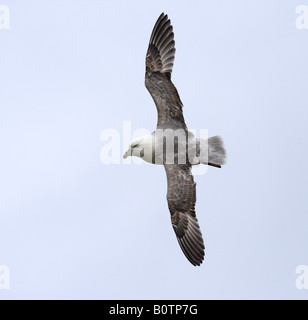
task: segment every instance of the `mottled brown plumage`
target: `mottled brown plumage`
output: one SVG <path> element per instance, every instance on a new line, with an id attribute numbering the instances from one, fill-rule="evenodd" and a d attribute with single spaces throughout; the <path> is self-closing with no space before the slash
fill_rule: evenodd
<path id="1" fill-rule="evenodd" d="M 174 59 L 175 50 L 174 33 L 168 16 L 162 13 L 155 24 L 150 40 L 146 56 L 146 65 L 145 84 L 155 103 L 158 113 L 158 117 L 157 128 L 162 128 L 169 127 L 174 128 L 174 126 L 181 128 L 186 128 L 186 126 L 182 111 L 182 103 L 176 88 L 171 81 L 171 76 Z"/>
<path id="2" fill-rule="evenodd" d="M 202 263 L 204 256 L 204 245 L 202 236 L 195 213 L 196 193 L 196 184 L 191 173 L 191 167 L 188 165 L 165 164 L 164 166 L 166 171 L 168 183 L 168 188 L 167 197 L 168 205 L 171 215 L 171 222 L 181 248 L 188 260 L 194 265 L 199 265 Z"/>

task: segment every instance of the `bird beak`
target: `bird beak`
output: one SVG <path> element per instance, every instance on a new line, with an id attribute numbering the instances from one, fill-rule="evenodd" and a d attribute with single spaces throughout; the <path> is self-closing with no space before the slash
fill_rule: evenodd
<path id="1" fill-rule="evenodd" d="M 123 159 L 126 159 L 129 155 L 130 157 L 132 153 L 132 149 L 128 149 L 123 156 Z"/>

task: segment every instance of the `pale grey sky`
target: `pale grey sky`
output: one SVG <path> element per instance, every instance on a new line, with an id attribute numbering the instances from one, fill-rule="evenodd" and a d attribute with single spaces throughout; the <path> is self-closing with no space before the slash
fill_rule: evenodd
<path id="1" fill-rule="evenodd" d="M 0 264 L 10 267 L 10 290 L 0 289 L 0 299 L 280 299 L 308 299 L 308 290 L 298 290 L 295 285 L 297 265 L 308 265 L 308 205 L 307 200 L 308 124 L 308 30 L 298 30 L 295 26 L 297 5 L 308 5 L 307 0 L 199 1 L 94 1 L 3 1 L 10 8 L 10 30 L 0 30 L 0 146 L 1 150 L 0 165 Z M 142 128 L 152 131 L 156 124 L 156 112 L 154 104 L 144 85 L 144 59 L 150 35 L 155 22 L 161 12 L 168 13 L 174 27 L 177 52 L 172 78 L 184 104 L 185 119 L 191 129 L 209 129 L 209 134 L 223 136 L 228 153 L 228 163 L 221 169 L 209 168 L 205 175 L 197 176 L 197 214 L 206 245 L 206 256 L 202 267 L 193 267 L 181 252 L 172 229 L 166 198 L 166 178 L 162 166 L 140 165 L 103 165 L 100 161 L 100 152 L 104 144 L 100 140 L 101 132 L 109 127 L 120 131 L 122 144 L 122 124 L 124 120 L 132 121 L 132 130 Z"/>

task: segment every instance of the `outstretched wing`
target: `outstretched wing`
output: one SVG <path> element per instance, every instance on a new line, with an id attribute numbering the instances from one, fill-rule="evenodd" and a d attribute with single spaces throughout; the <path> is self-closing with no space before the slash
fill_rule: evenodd
<path id="1" fill-rule="evenodd" d="M 204 244 L 197 218 L 195 213 L 196 191 L 196 186 L 191 171 L 191 167 L 188 165 L 166 164 L 164 166 L 166 171 L 168 183 L 168 188 L 167 197 L 168 205 L 171 215 L 171 219 L 172 225 L 177 237 L 180 246 L 187 259 L 194 265 L 200 265 L 204 258 Z"/>
<path id="2" fill-rule="evenodd" d="M 146 56 L 146 65 L 145 84 L 153 99 L 156 105 L 158 113 L 158 118 L 157 127 L 160 127 L 167 123 L 173 122 L 173 127 L 186 128 L 182 110 L 182 103 L 176 88 L 171 81 L 171 76 L 175 52 L 175 46 L 173 28 L 167 15 L 166 16 L 163 12 L 158 19 L 152 31 Z"/>

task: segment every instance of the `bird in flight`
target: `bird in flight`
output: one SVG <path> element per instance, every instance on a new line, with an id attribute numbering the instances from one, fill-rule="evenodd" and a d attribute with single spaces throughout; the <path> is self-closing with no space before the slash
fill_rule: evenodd
<path id="1" fill-rule="evenodd" d="M 145 85 L 154 100 L 158 114 L 156 130 L 152 133 L 138 138 L 131 143 L 129 148 L 123 156 L 124 160 L 129 156 L 137 156 L 150 163 L 163 165 L 166 172 L 168 185 L 167 192 L 167 200 L 171 218 L 172 226 L 174 230 L 179 244 L 185 256 L 195 266 L 199 266 L 204 260 L 204 242 L 195 212 L 196 194 L 196 186 L 191 170 L 192 165 L 203 164 L 220 168 L 225 162 L 226 154 L 222 139 L 217 136 L 208 139 L 196 138 L 188 129 L 185 123 L 182 109 L 183 105 L 176 88 L 171 80 L 171 76 L 175 55 L 175 45 L 173 29 L 170 20 L 166 14 L 162 13 L 154 26 L 150 39 L 146 56 Z"/>

